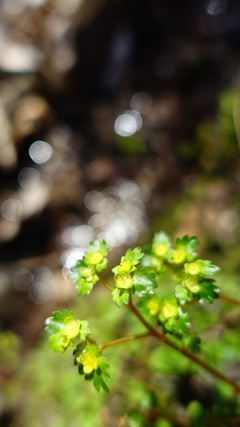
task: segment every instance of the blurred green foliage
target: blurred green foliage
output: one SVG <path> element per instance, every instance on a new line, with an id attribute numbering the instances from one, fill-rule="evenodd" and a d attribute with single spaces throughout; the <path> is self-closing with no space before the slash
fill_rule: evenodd
<path id="1" fill-rule="evenodd" d="M 5 412 L 13 412 L 13 421 L 6 425 L 39 427 L 43 425 L 57 427 L 96 426 L 178 426 L 186 419 L 190 419 L 190 425 L 194 427 L 211 425 L 211 420 L 223 420 L 217 425 L 225 427 L 232 424 L 227 419 L 240 416 L 240 408 L 230 387 L 219 381 L 214 380 L 197 366 L 182 355 L 156 342 L 151 338 L 107 349 L 103 352 L 111 361 L 111 369 L 110 394 L 96 393 L 92 386 L 76 375 L 76 368 L 73 364 L 71 350 L 62 357 L 49 350 L 45 334 L 35 348 L 25 358 L 20 355 L 20 342 L 13 333 L 1 333 L 0 338 L 2 347 L 1 357 L 9 360 L 7 353 L 11 355 L 13 375 L 5 379 L 2 389 L 2 402 Z M 199 307 L 196 303 L 190 304 L 188 309 L 192 322 L 192 329 L 196 328 L 202 340 L 202 354 L 207 361 L 220 369 L 231 377 L 236 378 L 240 360 L 239 326 L 240 310 L 222 301 L 217 301 L 211 306 L 204 304 Z M 105 340 L 131 333 L 142 332 L 142 328 L 131 314 L 110 304 L 106 311 L 106 304 L 110 294 L 103 289 L 94 291 L 88 298 L 88 305 L 80 298 L 73 308 L 77 315 L 84 317 L 88 316 L 89 320 L 94 326 L 94 334 Z M 224 274 L 218 282 L 228 282 L 229 288 L 236 292 L 238 284 L 235 276 Z M 231 312 L 234 316 L 229 318 Z"/>
<path id="2" fill-rule="evenodd" d="M 110 394 L 98 393 L 86 382 L 76 374 L 76 368 L 73 364 L 71 350 L 61 357 L 49 350 L 46 335 L 42 336 L 37 345 L 26 355 L 21 355 L 21 342 L 13 332 L 1 332 L 0 337 L 1 407 L 2 417 L 0 421 L 1 426 L 18 427 L 75 427 L 79 426 L 110 427 L 114 426 L 125 427 L 167 427 L 185 425 L 196 427 L 206 427 L 213 424 L 222 427 L 234 425 L 230 419 L 240 420 L 240 406 L 231 387 L 221 381 L 215 380 L 183 356 L 173 350 L 158 344 L 151 338 L 108 349 L 104 352 L 111 361 Z M 202 244 L 202 252 L 221 268 L 217 283 L 222 292 L 233 298 L 239 295 L 239 247 L 237 240 L 239 233 L 239 225 L 236 230 L 235 239 L 220 237 L 216 240 L 212 229 L 202 219 L 209 206 L 207 196 L 210 183 L 214 187 L 223 171 L 228 176 L 234 174 L 239 160 L 239 149 L 233 115 L 236 92 L 230 90 L 221 95 L 218 114 L 214 120 L 201 123 L 194 139 L 181 146 L 183 157 L 188 160 L 198 157 L 203 171 L 211 174 L 211 180 L 207 175 L 196 177 L 177 199 L 172 199 L 151 224 L 153 231 L 164 228 L 171 235 L 179 229 L 193 207 L 199 210 L 201 219 L 197 225 Z M 239 370 L 240 362 L 240 308 L 223 301 L 216 301 L 213 305 L 192 303 L 188 305 L 188 312 L 191 319 L 191 331 L 193 335 L 196 330 L 201 339 L 201 349 L 203 358 L 236 381 L 240 380 Z M 71 307 L 80 318 L 87 318 L 92 325 L 92 333 L 103 340 L 110 340 L 125 335 L 142 332 L 142 326 L 125 310 L 109 304 L 110 298 L 108 291 L 95 289 L 87 301 L 80 299 Z M 161 297 L 165 296 L 171 287 L 168 275 L 161 280 Z M 229 193 L 226 197 L 228 206 L 239 206 L 239 196 Z M 134 140 L 132 152 L 142 145 Z M 226 207 L 221 199 L 220 210 Z M 7 422 L 3 414 L 10 414 Z M 189 424 L 183 424 L 188 418 Z"/>

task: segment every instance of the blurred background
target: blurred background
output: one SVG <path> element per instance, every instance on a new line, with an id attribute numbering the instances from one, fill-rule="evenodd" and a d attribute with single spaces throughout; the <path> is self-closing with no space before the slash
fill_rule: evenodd
<path id="1" fill-rule="evenodd" d="M 8 426 L 52 427 L 150 425 L 158 424 L 126 424 L 127 400 L 148 403 L 146 389 L 140 397 L 139 382 L 129 385 L 117 370 L 113 375 L 114 391 L 108 397 L 98 394 L 83 383 L 72 364 L 72 359 L 50 353 L 43 330 L 45 318 L 61 307 L 75 307 L 81 318 L 92 318 L 97 332 L 103 340 L 138 327 L 117 309 L 106 313 L 108 297 L 103 288 L 76 302 L 74 285 L 68 279 L 71 267 L 83 254 L 92 240 L 97 237 L 105 239 L 110 249 L 110 266 L 117 263 L 126 248 L 149 243 L 155 231 L 165 230 L 174 238 L 186 234 L 199 236 L 201 253 L 208 254 L 230 275 L 228 291 L 235 295 L 239 288 L 239 256 L 240 212 L 239 195 L 240 173 L 239 153 L 240 145 L 240 5 L 238 0 L 181 0 L 67 0 L 2 0 L 0 4 L 0 300 L 0 378 L 2 385 L 0 400 L 0 425 Z M 109 357 L 125 369 L 136 369 L 144 379 L 146 369 L 124 353 L 122 346 L 117 357 L 114 351 L 108 350 Z M 119 382 L 126 382 L 130 395 L 126 398 Z M 138 354 L 138 344 L 132 344 L 132 354 Z M 111 330 L 105 332 L 106 322 Z M 226 286 L 224 275 L 221 282 Z"/>

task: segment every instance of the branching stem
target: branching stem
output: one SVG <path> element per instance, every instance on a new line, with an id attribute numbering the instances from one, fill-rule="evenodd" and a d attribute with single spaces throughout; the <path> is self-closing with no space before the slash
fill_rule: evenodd
<path id="1" fill-rule="evenodd" d="M 97 346 L 98 344 L 98 342 L 92 338 L 88 336 L 87 339 L 87 341 L 91 344 L 93 344 Z"/>
<path id="2" fill-rule="evenodd" d="M 206 370 L 214 376 L 219 379 L 227 383 L 232 386 L 237 393 L 240 393 L 240 386 L 235 382 L 214 368 L 209 365 L 204 361 L 198 358 L 197 356 L 186 349 L 178 347 L 175 343 L 170 340 L 161 332 L 157 330 L 153 327 L 146 321 L 138 310 L 133 303 L 131 299 L 128 306 L 128 307 L 136 316 L 149 331 L 151 335 L 155 337 L 160 341 L 165 344 L 174 349 L 188 358 Z"/>
<path id="3" fill-rule="evenodd" d="M 153 336 L 163 343 L 185 356 L 193 362 L 197 364 L 208 372 L 215 377 L 227 383 L 232 386 L 237 393 L 240 393 L 240 385 L 212 367 L 207 363 L 194 354 L 189 351 L 189 350 L 179 347 L 164 334 L 160 331 L 155 328 L 150 324 L 147 321 L 141 314 L 134 304 L 131 297 L 127 306 L 130 311 L 137 317 L 144 326 L 148 329 L 149 333 L 145 334 L 141 334 L 140 338 L 144 336 Z M 137 337 L 133 336 L 131 337 L 126 337 L 104 343 L 97 343 L 103 345 L 102 349 L 107 347 L 125 342 L 131 341 Z M 99 280 L 106 288 L 112 292 L 113 288 L 99 275 Z"/>
<path id="4" fill-rule="evenodd" d="M 105 342 L 98 342 L 97 345 L 98 349 L 101 351 L 105 349 L 106 348 L 116 345 L 132 341 L 146 337 L 151 335 L 150 332 L 145 332 L 147 333 L 144 333 L 136 335 L 128 336 L 113 340 Z"/>
<path id="5" fill-rule="evenodd" d="M 240 301 L 237 300 L 233 298 L 227 296 L 220 293 L 218 296 L 219 298 L 220 299 L 226 302 L 228 302 L 232 304 L 240 306 Z"/>
<path id="6" fill-rule="evenodd" d="M 99 280 L 101 284 L 105 287 L 111 292 L 115 289 L 102 277 L 103 276 L 99 274 L 98 277 L 99 275 Z"/>

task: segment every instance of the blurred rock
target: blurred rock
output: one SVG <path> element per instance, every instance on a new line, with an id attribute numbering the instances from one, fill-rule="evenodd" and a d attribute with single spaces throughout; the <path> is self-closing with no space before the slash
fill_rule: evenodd
<path id="1" fill-rule="evenodd" d="M 13 118 L 12 122 L 14 133 L 16 140 L 20 140 L 30 134 L 38 131 L 41 127 L 46 126 L 50 126 L 53 119 L 53 112 L 50 107 L 47 101 L 42 97 L 38 95 L 32 94 L 25 96 L 21 97 L 16 103 L 14 107 L 13 114 Z"/>
<path id="2" fill-rule="evenodd" d="M 17 155 L 16 150 L 14 146 L 14 141 L 11 129 L 11 125 L 10 120 L 6 113 L 4 106 L 0 103 L 0 127 L 1 131 L 0 144 L 0 168 L 6 169 L 10 169 L 14 167 L 16 164 L 17 159 Z"/>

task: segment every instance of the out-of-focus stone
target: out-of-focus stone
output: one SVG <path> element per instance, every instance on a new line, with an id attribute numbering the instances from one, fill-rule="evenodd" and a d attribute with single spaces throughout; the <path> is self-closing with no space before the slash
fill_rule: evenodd
<path id="1" fill-rule="evenodd" d="M 16 151 L 14 145 L 9 118 L 8 118 L 4 108 L 0 103 L 0 127 L 1 131 L 0 146 L 0 166 L 4 169 L 9 169 L 14 167 L 16 163 L 17 157 Z"/>
<path id="2" fill-rule="evenodd" d="M 23 97 L 19 99 L 16 105 L 13 115 L 13 126 L 15 137 L 17 140 L 21 139 L 30 134 L 37 131 L 44 123 L 49 125 L 53 118 L 53 113 L 45 99 L 38 95 L 29 95 Z"/>

